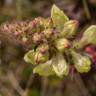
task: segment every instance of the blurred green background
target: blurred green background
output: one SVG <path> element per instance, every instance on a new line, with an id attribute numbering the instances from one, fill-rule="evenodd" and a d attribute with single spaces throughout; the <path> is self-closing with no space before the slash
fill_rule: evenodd
<path id="1" fill-rule="evenodd" d="M 75 73 L 63 78 L 51 77 L 42 77 L 36 74 L 34 75 L 32 72 L 33 66 L 30 64 L 25 63 L 23 59 L 24 51 L 16 42 L 11 40 L 11 43 L 8 39 L 8 37 L 2 36 L 1 32 L 0 34 L 0 96 L 96 96 L 96 71 L 92 70 L 87 74 L 81 74 Z M 93 24 L 96 24 L 96 0 L 0 0 L 0 24 L 1 24 L 8 21 L 8 22 L 16 20 L 31 20 L 39 16 L 48 17 L 50 16 L 50 11 L 53 4 L 55 4 L 65 12 L 70 18 L 71 19 L 75 19 L 79 21 L 79 30 L 77 31 L 81 32 L 87 27 Z"/>

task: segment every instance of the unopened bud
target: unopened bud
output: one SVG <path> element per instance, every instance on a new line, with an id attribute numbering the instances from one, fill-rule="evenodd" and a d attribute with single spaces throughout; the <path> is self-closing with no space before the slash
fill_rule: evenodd
<path id="1" fill-rule="evenodd" d="M 45 19 L 44 22 L 45 29 L 48 28 L 52 28 L 53 27 L 53 23 L 51 18 L 47 18 L 49 19 Z"/>
<path id="2" fill-rule="evenodd" d="M 35 60 L 36 64 L 45 63 L 49 58 L 49 53 L 46 52 L 45 54 L 40 53 L 42 52 L 36 51 L 35 56 Z"/>
<path id="3" fill-rule="evenodd" d="M 58 50 L 62 52 L 63 51 L 65 51 L 63 50 L 67 48 L 71 45 L 70 44 L 68 40 L 64 38 L 59 38 L 61 39 L 57 39 L 55 42 L 55 45 Z"/>
<path id="4" fill-rule="evenodd" d="M 28 39 L 26 36 L 23 36 L 22 39 L 23 42 L 26 43 Z"/>
<path id="5" fill-rule="evenodd" d="M 39 51 L 43 54 L 48 51 L 49 47 L 48 44 L 40 44 L 42 45 L 38 46 L 39 47 L 35 50 Z"/>
<path id="6" fill-rule="evenodd" d="M 36 23 L 34 28 L 32 29 L 34 29 L 36 30 L 34 31 L 39 33 L 43 31 L 44 29 L 44 23 L 45 19 L 41 17 L 37 17 L 39 18 L 35 18 L 34 22 L 35 20 L 35 24 Z"/>
<path id="7" fill-rule="evenodd" d="M 42 40 L 42 36 L 40 34 L 36 33 L 33 35 L 33 42 L 36 44 L 40 43 Z"/>
<path id="8" fill-rule="evenodd" d="M 43 32 L 46 38 L 49 39 L 52 35 L 52 29 L 45 29 L 47 30 L 43 30 L 45 31 Z"/>

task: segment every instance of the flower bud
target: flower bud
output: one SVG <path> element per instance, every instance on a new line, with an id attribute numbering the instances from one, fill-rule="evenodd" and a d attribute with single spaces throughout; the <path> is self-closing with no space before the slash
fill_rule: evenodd
<path id="1" fill-rule="evenodd" d="M 36 33 L 32 36 L 34 37 L 32 38 L 34 43 L 37 44 L 41 42 L 42 40 L 42 36 L 40 34 Z"/>
<path id="2" fill-rule="evenodd" d="M 47 52 L 44 54 L 40 53 L 42 52 L 36 51 L 35 56 L 35 60 L 36 64 L 43 63 L 45 63 L 49 58 L 49 53 Z"/>
<path id="3" fill-rule="evenodd" d="M 83 56 L 79 54 L 74 51 L 72 51 L 72 53 L 74 65 L 77 71 L 81 73 L 86 73 L 90 71 L 91 67 L 91 59 L 90 61 L 89 57 L 85 56 Z"/>
<path id="4" fill-rule="evenodd" d="M 95 47 L 91 46 L 89 46 L 85 48 L 85 52 L 86 52 L 91 55 L 94 54 L 96 50 L 95 51 Z"/>
<path id="5" fill-rule="evenodd" d="M 43 33 L 46 38 L 46 39 L 50 39 L 51 41 L 57 39 L 58 35 L 58 33 L 56 29 L 54 28 L 50 29 L 49 27 L 47 30 L 46 28 L 43 32 Z"/>
<path id="6" fill-rule="evenodd" d="M 47 18 L 49 19 L 45 19 L 44 22 L 45 29 L 50 28 L 54 27 L 53 26 L 53 23 L 51 18 Z"/>
<path id="7" fill-rule="evenodd" d="M 48 44 L 42 44 L 39 46 L 38 47 L 36 50 L 37 51 L 39 51 L 43 54 L 47 52 L 49 48 Z"/>
<path id="8" fill-rule="evenodd" d="M 75 20 L 71 20 L 69 21 L 64 24 L 64 28 L 62 32 L 59 34 L 63 37 L 68 37 L 68 38 L 73 36 L 76 35 L 76 31 L 78 26 L 78 22 Z"/>
<path id="9" fill-rule="evenodd" d="M 23 43 L 26 43 L 28 40 L 27 36 L 24 35 L 22 38 Z"/>
<path id="10" fill-rule="evenodd" d="M 52 29 L 48 28 L 49 29 L 44 30 L 44 32 L 43 32 L 46 38 L 49 39 L 52 35 Z"/>
<path id="11" fill-rule="evenodd" d="M 41 17 L 37 17 L 39 18 L 35 18 L 34 23 L 35 21 L 35 26 L 33 28 L 35 31 L 36 32 L 40 33 L 41 32 L 44 30 L 44 23 L 45 19 Z"/>
<path id="12" fill-rule="evenodd" d="M 63 50 L 67 48 L 71 45 L 70 44 L 68 40 L 64 38 L 60 38 L 60 39 L 55 40 L 55 47 L 59 50 L 57 51 L 62 51 L 60 52 L 65 51 Z"/>

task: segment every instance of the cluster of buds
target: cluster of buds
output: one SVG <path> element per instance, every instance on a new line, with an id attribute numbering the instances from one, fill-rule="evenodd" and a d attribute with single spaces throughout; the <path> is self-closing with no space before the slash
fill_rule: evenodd
<path id="1" fill-rule="evenodd" d="M 69 18 L 65 15 L 63 11 L 59 9 L 56 5 L 53 5 L 50 18 L 45 19 L 41 17 L 36 18 L 32 21 L 26 21 L 9 24 L 5 24 L 1 26 L 2 31 L 6 31 L 14 35 L 22 44 L 27 46 L 28 52 L 25 54 L 24 59 L 27 63 L 29 63 L 37 65 L 33 70 L 34 73 L 37 73 L 44 76 L 48 76 L 56 74 L 56 75 L 60 77 L 68 75 L 72 66 L 74 66 L 74 67 L 78 72 L 83 73 L 89 72 L 91 68 L 91 64 L 92 64 L 90 56 L 88 55 L 86 51 L 79 50 L 82 49 L 87 45 L 90 44 L 96 44 L 96 26 L 94 25 L 93 25 L 86 30 L 80 40 L 76 40 L 77 30 L 78 26 L 78 22 L 75 20 L 69 20 Z"/>

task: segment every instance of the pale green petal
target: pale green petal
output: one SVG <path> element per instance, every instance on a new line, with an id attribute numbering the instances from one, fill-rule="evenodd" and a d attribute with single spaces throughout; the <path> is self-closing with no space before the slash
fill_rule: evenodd
<path id="1" fill-rule="evenodd" d="M 57 76 L 62 77 L 64 74 L 65 76 L 68 75 L 69 71 L 69 67 L 62 54 L 60 53 L 59 52 L 57 56 L 53 58 L 53 61 L 52 66 Z"/>
<path id="2" fill-rule="evenodd" d="M 34 58 L 35 54 L 34 50 L 31 50 L 25 54 L 24 59 L 27 63 L 35 64 L 35 59 Z"/>
<path id="3" fill-rule="evenodd" d="M 60 30 L 61 32 L 64 27 L 64 23 L 68 21 L 69 19 L 64 13 L 63 11 L 59 9 L 56 5 L 53 5 L 52 9 L 51 10 L 51 17 L 54 25 L 60 33 Z"/>
<path id="4" fill-rule="evenodd" d="M 55 42 L 55 47 L 56 47 L 58 51 L 63 52 L 69 45 L 70 44 L 68 40 L 64 38 L 58 38 L 60 39 L 56 39 Z"/>
<path id="5" fill-rule="evenodd" d="M 67 21 L 64 25 L 64 28 L 62 32 L 59 34 L 63 37 L 68 37 L 69 38 L 75 36 L 77 34 L 78 22 L 79 21 L 73 20 L 69 20 L 71 21 Z"/>
<path id="6" fill-rule="evenodd" d="M 93 44 L 96 45 L 96 26 L 94 25 L 90 26 L 84 33 L 83 36 L 79 42 L 78 40 L 77 48 L 82 48 L 87 45 L 89 44 Z"/>
<path id="7" fill-rule="evenodd" d="M 56 74 L 55 73 L 53 70 L 51 63 L 53 62 L 49 61 L 48 62 L 40 64 L 36 67 L 33 69 L 33 73 L 37 73 L 42 76 L 48 76 Z"/>
<path id="8" fill-rule="evenodd" d="M 77 71 L 81 73 L 86 73 L 90 71 L 91 67 L 91 61 L 89 57 L 80 55 L 81 54 L 74 52 L 76 51 L 72 51 L 72 53 L 74 65 Z"/>

